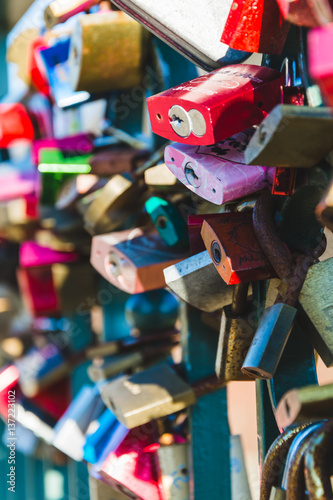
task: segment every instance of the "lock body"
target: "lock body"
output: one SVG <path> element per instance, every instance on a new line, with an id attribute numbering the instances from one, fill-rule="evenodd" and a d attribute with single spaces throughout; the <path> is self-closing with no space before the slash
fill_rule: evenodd
<path id="1" fill-rule="evenodd" d="M 332 288 L 332 278 L 333 258 L 331 258 L 313 265 L 308 272 L 299 297 L 299 319 L 301 324 L 303 324 L 314 348 L 327 366 L 332 366 L 333 362 L 333 349 L 332 334 L 333 328 L 332 324 L 333 312 L 332 295 L 330 292 Z"/>
<path id="2" fill-rule="evenodd" d="M 217 310 L 230 303 L 234 287 L 226 284 L 216 270 L 207 251 L 204 251 L 163 270 L 164 271 L 165 281 L 169 288 L 179 296 L 182 300 L 203 311 L 208 312 L 212 312 Z"/>
<path id="3" fill-rule="evenodd" d="M 327 419 L 332 417 L 333 384 L 323 385 L 324 386 L 312 385 L 303 387 L 289 391 L 281 399 L 277 407 L 276 414 L 276 418 L 279 428 L 285 428 L 295 422 L 298 423 Z"/>
<path id="4" fill-rule="evenodd" d="M 190 386 L 186 383 L 170 368 L 166 365 L 160 365 L 138 373 L 129 377 L 121 377 L 113 381 L 102 387 L 101 394 L 104 402 L 114 413 L 120 422 L 129 428 L 133 428 L 161 417 L 177 412 L 191 405 L 195 404 L 196 400 L 194 392 Z"/>
<path id="5" fill-rule="evenodd" d="M 86 91 L 90 93 L 95 93 L 130 88 L 141 84 L 144 74 L 143 70 L 146 60 L 146 51 L 148 43 L 147 33 L 138 23 L 122 12 L 106 12 L 81 16 L 77 19 L 77 23 L 71 38 L 69 53 L 69 80 L 73 89 L 77 91 Z M 98 39 L 94 36 L 98 29 Z"/>
<path id="6" fill-rule="evenodd" d="M 226 382 L 235 381 L 253 381 L 253 378 L 247 374 L 243 373 L 241 369 L 254 336 L 255 332 L 254 326 L 251 322 L 252 303 L 249 300 L 242 308 L 242 312 L 233 312 L 231 304 L 223 308 L 218 346 L 216 360 L 215 370 L 218 378 Z"/>
<path id="7" fill-rule="evenodd" d="M 164 268 L 174 264 L 184 258 L 184 253 L 180 254 L 166 246 L 158 234 L 149 230 L 143 230 L 138 228 L 117 233 L 111 233 L 94 237 L 92 246 L 91 263 L 107 280 L 118 288 L 131 294 L 141 293 L 165 287 L 165 281 L 163 273 Z"/>
<path id="8" fill-rule="evenodd" d="M 242 0 L 232 5 L 222 36 L 221 41 L 226 44 L 235 49 L 268 54 L 281 54 L 289 31 L 289 22 L 281 21 L 281 17 L 278 6 L 274 0 L 257 0 L 254 2 L 247 0 Z"/>
<path id="9" fill-rule="evenodd" d="M 154 225 L 164 242 L 169 246 L 176 249 L 182 250 L 182 249 L 186 250 L 188 247 L 187 225 L 181 213 L 173 203 L 161 198 L 154 196 L 147 201 L 145 205 L 147 211 L 151 218 Z"/>
<path id="10" fill-rule="evenodd" d="M 219 274 L 228 285 L 232 284 L 236 284 L 276 277 L 275 273 L 261 249 L 254 233 L 252 221 L 252 214 L 248 212 L 242 213 L 232 213 L 218 214 L 214 220 L 206 221 L 203 224 L 201 234 L 208 252 Z"/>
<path id="11" fill-rule="evenodd" d="M 296 309 L 285 304 L 276 304 L 265 310 L 263 317 L 258 327 L 242 367 L 243 373 L 262 379 L 271 379 L 275 372 L 292 328 L 296 313 Z"/>
<path id="12" fill-rule="evenodd" d="M 253 133 L 252 128 L 211 146 L 203 146 L 199 147 L 181 144 L 168 145 L 165 151 L 165 160 L 166 164 L 173 174 L 189 189 L 197 195 L 217 205 L 221 205 L 268 187 L 267 176 L 267 169 L 260 166 L 250 166 L 245 164 L 244 151 Z"/>
<path id="13" fill-rule="evenodd" d="M 246 163 L 254 165 L 263 165 L 267 166 L 303 168 L 315 166 L 333 147 L 333 139 L 330 140 L 333 135 L 333 118 L 329 108 L 310 108 L 306 106 L 298 106 L 282 104 L 275 107 L 259 126 L 256 132 L 251 139 L 246 149 L 245 154 Z"/>
<path id="14" fill-rule="evenodd" d="M 147 99 L 151 125 L 154 133 L 176 142 L 194 145 L 209 145 L 214 144 L 261 122 L 264 117 L 281 99 L 281 91 L 280 87 L 283 83 L 283 76 L 275 70 L 251 65 L 232 65 L 197 78 Z"/>

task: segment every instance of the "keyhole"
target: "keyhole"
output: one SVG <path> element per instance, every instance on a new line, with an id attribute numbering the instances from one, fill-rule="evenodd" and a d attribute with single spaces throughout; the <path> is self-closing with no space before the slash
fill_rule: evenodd
<path id="1" fill-rule="evenodd" d="M 156 223 L 158 228 L 162 229 L 162 230 L 166 229 L 167 225 L 167 218 L 164 216 L 159 216 L 157 219 Z"/>
<path id="2" fill-rule="evenodd" d="M 287 401 L 285 401 L 285 406 L 286 412 L 288 417 L 290 417 L 290 407 Z"/>
<path id="3" fill-rule="evenodd" d="M 220 264 L 222 259 L 222 254 L 220 246 L 217 241 L 213 241 L 211 245 L 211 248 L 213 259 L 216 264 Z"/>
<path id="4" fill-rule="evenodd" d="M 171 120 L 175 126 L 180 126 L 181 123 L 184 123 L 184 120 L 183 120 L 179 117 L 175 115 L 172 115 Z"/>
<path id="5" fill-rule="evenodd" d="M 192 167 L 190 163 L 187 163 L 185 166 L 184 171 L 187 182 L 193 187 L 196 188 L 200 187 L 201 183 L 200 179 L 196 174 L 193 167 Z"/>

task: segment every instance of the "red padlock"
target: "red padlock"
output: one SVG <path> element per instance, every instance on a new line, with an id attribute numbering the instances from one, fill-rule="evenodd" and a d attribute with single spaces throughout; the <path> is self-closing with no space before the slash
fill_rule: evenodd
<path id="1" fill-rule="evenodd" d="M 31 141 L 35 138 L 35 130 L 31 119 L 24 105 L 20 103 L 13 104 L 0 104 L 0 148 L 7 148 L 14 140 L 23 139 Z"/>
<path id="2" fill-rule="evenodd" d="M 323 95 L 323 99 L 329 106 L 333 106 L 333 61 L 331 52 L 331 48 L 333 43 L 333 23 L 326 26 L 314 29 L 309 32 L 308 37 L 309 72 L 311 77 L 318 85 Z"/>
<path id="3" fill-rule="evenodd" d="M 155 433 L 152 432 L 151 425 L 144 425 L 130 430 L 123 441 L 118 448 L 109 455 L 98 472 L 106 483 L 128 496 L 130 498 L 139 498 L 143 500 L 161 500 L 165 498 L 156 464 L 155 453 L 151 453 L 150 446 L 154 444 L 154 437 Z"/>
<path id="4" fill-rule="evenodd" d="M 283 20 L 278 7 L 276 0 L 238 0 L 232 3 L 227 21 L 225 25 L 221 40 L 225 44 L 234 49 L 267 54 L 281 54 L 289 29 L 289 23 Z"/>
<path id="5" fill-rule="evenodd" d="M 48 97 L 50 96 L 50 88 L 49 83 L 44 70 L 39 53 L 40 53 L 40 49 L 44 49 L 47 48 L 47 42 L 45 38 L 41 36 L 39 36 L 32 41 L 28 49 L 27 60 L 27 71 L 28 77 L 37 91 Z"/>
<path id="6" fill-rule="evenodd" d="M 281 87 L 284 83 L 284 76 L 279 72 L 269 68 L 259 66 L 239 64 L 225 67 L 207 74 L 151 97 L 147 99 L 152 129 L 156 134 L 176 142 L 193 145 L 212 145 L 261 122 L 269 111 L 276 105 L 281 102 Z"/>
<path id="7" fill-rule="evenodd" d="M 277 3 L 284 18 L 291 23 L 301 26 L 308 27 L 316 27 L 333 22 L 333 13 L 332 6 L 333 4 L 331 0 L 277 0 Z"/>

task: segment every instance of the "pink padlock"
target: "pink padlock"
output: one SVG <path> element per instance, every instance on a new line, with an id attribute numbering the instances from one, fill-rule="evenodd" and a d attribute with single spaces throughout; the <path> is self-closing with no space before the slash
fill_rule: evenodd
<path id="1" fill-rule="evenodd" d="M 253 133 L 253 129 L 248 129 L 212 146 L 192 146 L 175 143 L 165 148 L 165 163 L 174 175 L 190 190 L 201 197 L 215 204 L 220 205 L 241 198 L 265 188 L 268 186 L 268 168 L 260 166 L 250 166 L 245 163 L 244 151 Z"/>
<path id="2" fill-rule="evenodd" d="M 13 171 L 1 176 L 0 177 L 0 202 L 3 202 L 21 198 L 32 199 L 32 197 L 39 197 L 41 187 L 40 174 L 35 171 L 26 173 L 12 170 Z"/>
<path id="3" fill-rule="evenodd" d="M 94 236 L 92 242 L 91 257 L 90 261 L 92 265 L 105 279 L 118 288 L 130 294 L 137 294 L 166 287 L 163 271 L 165 268 L 178 262 L 186 257 L 183 253 L 181 254 L 165 244 L 157 232 L 147 228 L 136 228 L 134 229 Z"/>
<path id="4" fill-rule="evenodd" d="M 323 98 L 327 105 L 333 106 L 333 62 L 331 50 L 333 42 L 333 23 L 317 28 L 311 30 L 308 35 L 308 46 L 309 72 L 311 77 L 318 85 L 322 93 Z"/>
<path id="5" fill-rule="evenodd" d="M 77 262 L 80 256 L 75 252 L 68 253 L 55 251 L 41 246 L 34 242 L 24 242 L 20 248 L 20 267 L 17 271 L 17 277 L 23 301 L 27 309 L 31 311 L 36 317 L 41 316 L 50 316 L 60 314 L 62 303 L 53 279 L 52 264 L 67 264 Z"/>
<path id="6" fill-rule="evenodd" d="M 45 149 L 51 149 L 55 148 L 59 149 L 64 152 L 72 153 L 76 155 L 84 155 L 92 153 L 94 146 L 93 140 L 94 136 L 91 134 L 87 134 L 83 133 L 61 138 L 53 138 L 37 140 L 33 142 L 32 154 L 32 158 L 33 162 L 36 166 L 39 164 L 39 156 L 40 150 Z"/>
<path id="7" fill-rule="evenodd" d="M 62 252 L 51 249 L 40 245 L 33 241 L 27 241 L 22 244 L 20 248 L 19 256 L 20 262 L 20 266 L 24 268 L 46 266 L 50 266 L 57 263 L 66 263 L 77 262 L 79 258 L 79 254 L 76 252 Z"/>
<path id="8" fill-rule="evenodd" d="M 102 466 L 99 472 L 104 481 L 130 498 L 138 498 L 142 500 L 162 500 L 165 498 L 156 465 L 156 459 L 153 454 L 149 450 L 149 446 L 153 444 L 154 440 L 154 433 L 151 432 L 151 426 L 140 426 L 130 431 L 121 444 L 115 451 L 110 454 Z"/>

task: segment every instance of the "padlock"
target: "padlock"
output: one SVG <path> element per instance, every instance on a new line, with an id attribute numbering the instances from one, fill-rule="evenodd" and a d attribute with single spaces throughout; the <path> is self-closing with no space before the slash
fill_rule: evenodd
<path id="1" fill-rule="evenodd" d="M 172 202 L 156 196 L 149 198 L 145 205 L 147 211 L 153 222 L 156 229 L 166 245 L 179 250 L 187 250 L 189 245 L 187 233 L 187 225 L 177 206 Z"/>
<path id="2" fill-rule="evenodd" d="M 278 6 L 274 0 L 257 0 L 254 6 L 250 0 L 242 0 L 233 3 L 230 10 L 229 15 L 223 30 L 221 41 L 234 49 L 269 54 L 281 54 L 289 31 L 289 23 L 281 20 L 281 16 Z"/>
<path id="3" fill-rule="evenodd" d="M 215 219 L 212 219 L 203 223 L 201 234 L 206 247 L 215 266 L 220 275 L 227 284 L 236 284 L 276 277 L 275 271 L 269 263 L 265 255 L 262 251 L 254 232 L 252 220 L 252 214 L 248 212 L 241 213 L 231 213 L 217 214 Z"/>
<path id="4" fill-rule="evenodd" d="M 114 175 L 111 179 L 101 190 L 98 195 L 84 211 L 84 217 L 85 227 L 91 235 L 109 232 L 119 228 L 135 210 L 139 208 L 141 203 L 141 195 L 144 189 L 140 182 L 135 182 L 128 174 L 122 175 Z M 84 205 L 85 198 L 81 201 Z"/>
<path id="5" fill-rule="evenodd" d="M 327 24 L 333 21 L 333 14 L 332 5 L 329 0 L 319 0 L 312 1 L 306 0 L 302 0 L 296 3 L 289 0 L 278 0 L 277 3 L 284 18 L 291 23 L 301 26 L 311 28 Z"/>
<path id="6" fill-rule="evenodd" d="M 316 209 L 316 215 L 319 220 L 327 227 L 333 232 L 333 183 L 324 197 L 318 205 Z"/>
<path id="7" fill-rule="evenodd" d="M 89 429 L 89 425 L 95 420 L 99 418 L 104 409 L 104 406 L 99 394 L 98 387 L 83 386 L 80 391 L 73 400 L 67 410 L 55 426 L 54 431 L 54 436 L 52 444 L 74 460 L 79 461 L 83 460 L 83 448 L 85 441 L 85 436 Z"/>
<path id="8" fill-rule="evenodd" d="M 327 366 L 332 366 L 333 360 L 332 327 L 332 295 L 327 291 L 331 290 L 331 278 L 332 274 L 333 258 L 319 262 L 310 268 L 299 296 L 298 312 L 298 316 L 300 323 L 304 328 L 314 348 Z"/>
<path id="9" fill-rule="evenodd" d="M 332 410 L 333 384 L 320 386 L 316 385 L 311 386 L 307 386 L 292 390 L 287 392 L 280 401 L 275 414 L 278 425 L 281 428 L 285 428 L 295 422 L 297 423 L 332 418 L 333 415 Z"/>
<path id="10" fill-rule="evenodd" d="M 35 140 L 32 146 L 32 160 L 37 167 L 41 161 L 40 153 L 44 149 L 49 150 L 60 150 L 64 154 L 75 156 L 87 155 L 91 154 L 94 148 L 94 135 L 81 133 L 61 138 L 54 138 Z"/>
<path id="11" fill-rule="evenodd" d="M 17 276 L 24 303 L 28 309 L 36 316 L 58 315 L 62 313 L 73 311 L 81 304 L 86 296 L 94 292 L 94 275 L 88 263 L 80 263 L 78 260 L 78 253 L 58 252 L 46 248 L 32 242 L 27 242 L 21 246 L 20 253 L 20 267 L 17 272 Z M 76 289 L 76 280 L 79 280 L 80 285 L 79 289 Z"/>
<path id="12" fill-rule="evenodd" d="M 197 214 L 188 216 L 188 230 L 190 246 L 191 254 L 195 255 L 204 251 L 206 251 L 204 242 L 201 235 L 202 226 L 205 220 L 209 222 L 211 220 L 215 220 L 216 216 L 216 213 L 208 213 L 204 214 Z"/>
<path id="13" fill-rule="evenodd" d="M 111 11 L 78 17 L 71 39 L 69 54 L 69 80 L 72 87 L 75 91 L 85 91 L 90 93 L 107 92 L 129 88 L 141 85 L 144 74 L 143 69 L 146 63 L 148 41 L 148 33 L 136 22 L 124 13 Z M 98 32 L 98 38 L 96 42 L 96 32 Z"/>
<path id="14" fill-rule="evenodd" d="M 168 190 L 168 192 L 173 189 L 179 189 L 180 185 L 177 178 L 168 168 L 165 163 L 154 166 L 144 172 L 144 180 L 146 185 L 151 188 L 155 191 L 164 191 Z"/>
<path id="15" fill-rule="evenodd" d="M 207 251 L 204 251 L 188 258 L 172 266 L 165 268 L 163 272 L 167 286 L 184 301 L 201 310 L 207 312 L 214 312 L 229 304 L 232 298 L 233 286 L 226 285 L 221 278 L 215 268 Z"/>
<path id="16" fill-rule="evenodd" d="M 217 205 L 221 205 L 261 190 L 268 186 L 267 175 L 267 169 L 260 166 L 249 166 L 245 164 L 244 151 L 253 133 L 253 129 L 249 129 L 211 146 L 200 147 L 181 144 L 173 144 L 165 149 L 165 162 L 168 167 L 185 186 L 197 195 Z"/>
<path id="17" fill-rule="evenodd" d="M 30 44 L 27 54 L 27 69 L 26 69 L 28 80 L 31 80 L 32 85 L 36 91 L 41 93 L 49 98 L 50 96 L 50 90 L 47 78 L 45 72 L 41 67 L 39 63 L 39 50 L 46 47 L 47 43 L 46 39 L 42 36 L 37 36 Z"/>
<path id="18" fill-rule="evenodd" d="M 232 65 L 202 76 L 147 99 L 148 108 L 153 132 L 170 140 L 187 144 L 205 146 L 217 143 L 254 125 L 259 124 L 269 111 L 281 101 L 281 86 L 283 82 L 282 74 L 272 69 L 250 65 Z"/>
<path id="19" fill-rule="evenodd" d="M 134 500 L 161 500 L 163 497 L 162 487 L 160 483 L 154 455 L 148 450 L 154 443 L 154 433 L 149 426 L 141 426 L 136 429 L 131 430 L 126 436 L 118 448 L 110 453 L 103 464 L 99 465 L 97 469 L 104 482 L 127 497 Z"/>
<path id="20" fill-rule="evenodd" d="M 19 372 L 19 380 L 21 389 L 25 396 L 30 398 L 34 397 L 45 388 L 62 379 L 69 374 L 71 365 L 69 359 L 66 359 L 66 355 L 53 343 L 48 342 L 40 348 L 34 347 L 30 349 L 26 355 L 16 360 L 15 365 Z"/>
<path id="21" fill-rule="evenodd" d="M 128 433 L 128 429 L 118 422 L 116 418 L 110 410 L 106 409 L 100 416 L 97 421 L 97 428 L 87 435 L 85 443 L 83 446 L 83 460 L 94 465 L 101 462 L 103 463 L 109 454 L 119 446 Z"/>
<path id="22" fill-rule="evenodd" d="M 0 144 L 1 148 L 7 148 L 14 140 L 24 139 L 31 142 L 36 136 L 36 131 L 33 122 L 33 118 L 28 112 L 24 105 L 20 103 L 12 104 L 6 104 L 2 103 L 0 109 L 1 132 L 0 137 Z"/>
<path id="23" fill-rule="evenodd" d="M 333 147 L 333 141 L 327 140 L 333 136 L 333 120 L 331 110 L 327 108 L 313 108 L 306 106 L 299 106 L 280 104 L 274 108 L 259 126 L 249 143 L 245 151 L 246 164 L 282 167 L 307 168 L 315 166 Z"/>
<path id="24" fill-rule="evenodd" d="M 92 240 L 91 261 L 92 266 L 108 281 L 118 288 L 131 294 L 146 292 L 165 287 L 165 281 L 163 273 L 163 269 L 179 261 L 184 257 L 184 253 L 176 252 L 165 245 L 158 234 L 150 230 L 137 228 L 135 229 L 96 236 Z"/>
<path id="25" fill-rule="evenodd" d="M 295 498 L 302 498 L 304 494 L 305 490 L 304 463 L 304 457 L 309 443 L 312 438 L 314 433 L 321 425 L 321 423 L 317 423 L 307 427 L 298 433 L 296 437 L 293 441 L 288 453 L 282 479 L 282 486 L 284 493 Z"/>
<path id="26" fill-rule="evenodd" d="M 46 8 L 44 12 L 44 19 L 47 29 L 51 29 L 58 24 L 63 23 L 73 16 L 77 14 L 88 10 L 95 5 L 99 3 L 100 0 L 71 0 L 65 4 L 60 0 L 55 0 L 50 3 Z"/>
<path id="27" fill-rule="evenodd" d="M 305 470 L 304 468 L 306 486 L 310 499 L 320 498 L 325 499 L 333 498 L 333 492 L 330 479 L 331 475 L 331 464 L 330 460 L 332 451 L 333 425 L 333 420 L 329 420 L 325 422 L 315 431 L 309 444 L 305 456 Z"/>
<path id="28" fill-rule="evenodd" d="M 310 76 L 319 87 L 325 103 L 329 106 L 333 106 L 333 71 L 332 62 L 329 51 L 326 49 L 331 46 L 333 35 L 333 25 L 331 23 L 326 26 L 315 28 L 308 33 L 308 49 L 309 71 Z"/>
<path id="29" fill-rule="evenodd" d="M 163 4 L 157 4 L 152 0 L 115 0 L 115 4 L 137 20 L 146 28 L 195 64 L 207 71 L 229 64 L 240 63 L 251 55 L 247 52 L 230 50 L 226 45 L 220 43 L 221 27 L 227 18 L 232 2 L 229 0 L 223 4 L 215 1 L 209 5 L 197 4 L 195 11 L 189 10 L 188 5 L 180 3 L 175 0 L 169 0 Z"/>
<path id="30" fill-rule="evenodd" d="M 248 283 L 235 285 L 234 290 L 232 304 L 223 307 L 219 338 L 216 359 L 215 371 L 218 378 L 226 382 L 235 381 L 253 381 L 252 377 L 242 372 L 241 369 L 254 336 L 255 330 L 254 326 L 251 322 L 252 304 L 247 299 Z"/>
<path id="31" fill-rule="evenodd" d="M 148 156 L 148 151 L 136 149 L 120 145 L 116 145 L 111 148 L 94 154 L 89 162 L 91 169 L 91 173 L 101 176 L 109 176 L 117 174 L 132 173 L 144 163 Z"/>
<path id="32" fill-rule="evenodd" d="M 276 438 L 270 447 L 266 455 L 262 470 L 260 489 L 260 500 L 270 500 L 271 491 L 273 487 L 278 487 L 281 473 L 285 458 L 294 440 L 301 431 L 306 428 L 310 424 L 304 424 L 289 428 Z"/>
<path id="33" fill-rule="evenodd" d="M 197 398 L 222 388 L 225 383 L 220 381 L 213 375 L 200 380 L 190 386 L 166 364 L 160 364 L 135 374 L 129 377 L 120 377 L 101 387 L 101 396 L 106 405 L 126 427 L 131 428 L 138 426 L 182 410 L 197 403 Z"/>
<path id="34" fill-rule="evenodd" d="M 170 434 L 163 434 L 159 440 L 159 446 L 157 450 L 158 459 L 162 482 L 166 500 L 182 500 L 185 498 L 189 498 L 189 456 L 188 443 L 177 436 Z"/>

